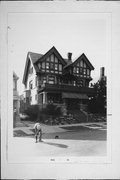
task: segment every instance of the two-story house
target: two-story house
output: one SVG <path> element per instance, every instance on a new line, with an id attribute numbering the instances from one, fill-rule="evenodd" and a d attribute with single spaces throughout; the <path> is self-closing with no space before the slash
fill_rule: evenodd
<path id="1" fill-rule="evenodd" d="M 77 58 L 73 63 L 72 60 L 72 53 L 68 53 L 68 58 L 64 59 L 55 47 L 53 46 L 49 51 L 44 54 L 40 54 L 31 52 L 28 52 L 26 62 L 23 79 L 23 83 L 25 87 L 25 100 L 26 104 L 39 104 L 41 108 L 46 106 L 49 103 L 53 103 L 62 107 L 63 106 L 67 108 L 68 109 L 76 109 L 85 108 L 87 104 L 89 96 L 93 93 L 93 89 L 89 87 L 89 84 L 92 79 L 91 76 L 91 70 L 94 70 L 94 68 L 88 59 L 85 54 L 83 54 Z"/>

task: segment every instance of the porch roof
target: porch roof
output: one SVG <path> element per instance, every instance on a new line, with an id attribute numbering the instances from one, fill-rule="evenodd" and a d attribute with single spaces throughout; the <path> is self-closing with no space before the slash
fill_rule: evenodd
<path id="1" fill-rule="evenodd" d="M 62 93 L 62 98 L 76 99 L 88 99 L 88 96 L 85 94 L 71 93 Z"/>

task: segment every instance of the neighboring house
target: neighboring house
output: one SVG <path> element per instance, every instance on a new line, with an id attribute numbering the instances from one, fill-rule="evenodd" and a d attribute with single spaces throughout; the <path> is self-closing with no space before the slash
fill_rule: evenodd
<path id="1" fill-rule="evenodd" d="M 80 56 L 73 62 L 72 61 L 72 53 L 68 53 L 68 58 L 66 59 L 63 58 L 54 46 L 48 51 L 44 55 L 31 52 L 28 52 L 26 62 L 23 79 L 23 83 L 25 86 L 25 100 L 26 104 L 38 104 L 41 106 L 39 107 L 44 107 L 49 103 L 53 103 L 62 107 L 63 106 L 67 109 L 81 109 L 86 107 L 87 105 L 88 99 L 90 95 L 94 93 L 93 88 L 89 88 L 89 82 L 92 80 L 91 75 L 91 70 L 94 70 L 94 68 L 84 53 Z"/>
<path id="2" fill-rule="evenodd" d="M 24 95 L 22 95 L 24 94 L 20 95 L 20 113 L 23 113 L 25 109 L 25 108 Z"/>
<path id="3" fill-rule="evenodd" d="M 17 89 L 17 82 L 19 78 L 18 77 L 14 71 L 13 73 L 13 111 L 17 113 L 15 114 L 19 114 L 20 103 L 19 96 Z"/>

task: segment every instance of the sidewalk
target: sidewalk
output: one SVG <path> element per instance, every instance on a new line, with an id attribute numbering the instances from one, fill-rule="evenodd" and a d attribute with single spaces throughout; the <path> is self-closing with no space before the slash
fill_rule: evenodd
<path id="1" fill-rule="evenodd" d="M 74 124 L 58 125 L 53 125 L 55 126 L 41 124 L 43 133 L 47 134 L 52 133 L 59 133 L 71 131 L 71 128 L 69 128 L 70 127 L 77 127 L 75 128 L 82 126 L 80 127 L 84 127 L 92 129 L 99 129 L 104 130 L 106 129 L 106 125 L 105 122 L 101 123 L 103 122 L 100 122 L 96 123 L 84 123 Z M 34 122 L 24 121 L 18 121 L 17 123 L 17 127 L 14 128 L 14 136 L 17 136 L 17 135 L 17 134 L 21 134 L 22 135 L 18 135 L 19 136 L 33 136 L 34 135 L 34 131 L 33 128 L 35 123 Z M 68 127 L 68 129 L 66 128 Z"/>

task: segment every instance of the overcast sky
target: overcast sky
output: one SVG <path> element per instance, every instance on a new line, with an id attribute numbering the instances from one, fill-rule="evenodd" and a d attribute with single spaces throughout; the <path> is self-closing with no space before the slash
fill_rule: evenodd
<path id="1" fill-rule="evenodd" d="M 67 53 L 72 52 L 73 61 L 79 56 L 83 53 L 87 56 L 90 62 L 91 62 L 95 69 L 92 73 L 92 77 L 95 82 L 99 79 L 100 71 L 100 67 L 104 66 L 106 68 L 107 64 L 106 57 L 106 40 L 107 42 L 106 35 L 106 19 L 99 15 L 97 18 L 97 14 L 87 13 L 88 14 L 78 13 L 11 13 L 8 17 L 8 27 L 9 25 L 8 34 L 8 43 L 9 59 L 11 59 L 13 63 L 13 69 L 19 78 L 18 83 L 18 90 L 20 95 L 24 89 L 22 84 L 22 80 L 26 61 L 27 52 L 30 51 L 43 54 L 47 52 L 52 46 L 55 46 L 63 58 L 67 58 Z"/>

